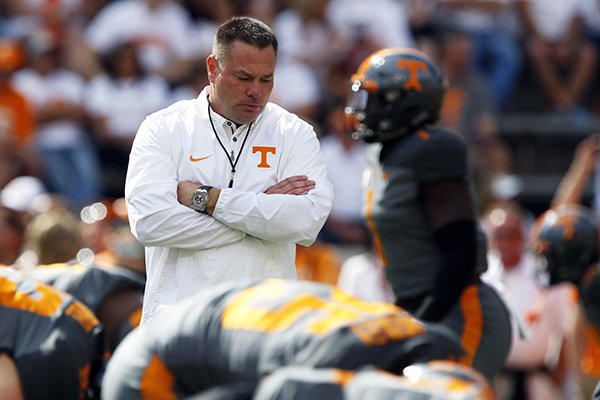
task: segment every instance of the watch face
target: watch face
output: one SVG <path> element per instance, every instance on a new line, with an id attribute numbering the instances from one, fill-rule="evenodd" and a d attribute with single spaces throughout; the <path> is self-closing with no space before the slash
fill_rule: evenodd
<path id="1" fill-rule="evenodd" d="M 207 189 L 199 188 L 193 193 L 192 198 L 192 208 L 197 211 L 200 212 L 204 212 L 208 203 L 208 193 Z"/>

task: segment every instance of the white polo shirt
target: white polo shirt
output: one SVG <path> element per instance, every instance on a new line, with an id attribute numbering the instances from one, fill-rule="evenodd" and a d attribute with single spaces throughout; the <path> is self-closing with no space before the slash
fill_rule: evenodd
<path id="1" fill-rule="evenodd" d="M 147 117 L 138 130 L 132 148 L 126 182 L 125 194 L 132 232 L 146 248 L 147 281 L 143 309 L 142 324 L 147 323 L 156 313 L 205 288 L 224 281 L 266 278 L 295 278 L 295 243 L 310 245 L 315 239 L 331 209 L 333 194 L 316 134 L 310 125 L 271 102 L 252 125 L 246 139 L 248 124 L 235 129 L 235 125 L 212 111 L 211 116 L 225 151 L 212 130 L 208 113 L 207 91 L 206 87 L 197 99 L 181 101 Z M 184 179 L 222 188 L 213 216 L 197 213 L 177 201 L 177 184 Z M 306 174 L 317 186 L 306 195 L 263 194 L 267 188 L 287 177 Z M 232 188 L 227 188 L 231 177 L 231 167 L 227 156 L 233 151 L 235 158 L 240 154 Z"/>

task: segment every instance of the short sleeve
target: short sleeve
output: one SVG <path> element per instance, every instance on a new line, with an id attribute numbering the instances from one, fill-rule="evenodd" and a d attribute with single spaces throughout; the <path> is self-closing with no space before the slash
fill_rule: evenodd
<path id="1" fill-rule="evenodd" d="M 424 183 L 430 183 L 439 181 L 452 180 L 466 181 L 469 167 L 468 150 L 465 142 L 458 135 L 447 131 L 438 130 L 434 131 L 417 133 L 423 142 L 417 159 L 415 173 L 418 181 Z"/>

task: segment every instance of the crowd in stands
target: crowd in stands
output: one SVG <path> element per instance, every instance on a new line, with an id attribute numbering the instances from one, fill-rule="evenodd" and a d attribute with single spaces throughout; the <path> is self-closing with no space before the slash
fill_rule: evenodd
<path id="1" fill-rule="evenodd" d="M 598 114 L 594 89 L 599 47 L 600 12 L 594 0 L 572 0 L 548 3 L 542 0 L 459 1 L 455 0 L 222 0 L 106 0 L 97 2 L 28 0 L 20 2 L 0 1 L 0 57 L 3 122 L 0 188 L 17 175 L 39 176 L 50 191 L 60 194 L 76 208 L 104 197 L 121 197 L 129 149 L 139 123 L 148 114 L 178 100 L 195 97 L 206 83 L 205 58 L 211 52 L 212 38 L 218 24 L 234 14 L 253 15 L 269 23 L 281 41 L 272 100 L 312 122 L 323 139 L 333 176 L 338 168 L 346 179 L 333 180 L 350 192 L 357 185 L 347 170 L 347 159 L 359 164 L 360 149 L 343 138 L 344 121 L 336 121 L 346 96 L 349 76 L 365 56 L 377 48 L 405 46 L 419 48 L 441 64 L 449 82 L 440 125 L 460 133 L 471 144 L 484 197 L 490 192 L 485 186 L 496 173 L 511 173 L 511 153 L 499 135 L 498 115 L 504 112 L 519 112 L 524 85 L 536 87 L 530 103 L 541 103 L 543 111 L 575 119 Z M 332 228 L 325 233 L 337 236 L 335 222 L 351 223 L 357 219 L 356 194 L 348 193 L 334 207 Z M 356 231 L 348 238 L 332 238 L 338 240 L 361 241 L 362 232 Z"/>
<path id="2" fill-rule="evenodd" d="M 298 248 L 299 277 L 335 283 L 365 299 L 392 300 L 383 273 L 371 254 L 369 234 L 362 219 L 362 174 L 365 164 L 365 143 L 351 139 L 345 124 L 343 111 L 350 75 L 365 56 L 382 47 L 415 47 L 430 55 L 442 68 L 449 82 L 439 124 L 462 135 L 472 150 L 482 215 L 490 234 L 490 274 L 515 293 L 508 301 L 518 316 L 514 332 L 543 339 L 516 343 L 505 376 L 512 384 L 504 398 L 516 398 L 518 389 L 535 399 L 571 398 L 579 372 L 600 377 L 600 357 L 585 352 L 580 358 L 588 363 L 578 366 L 577 352 L 569 352 L 577 323 L 561 317 L 573 313 L 565 292 L 549 293 L 527 279 L 532 263 L 524 245 L 533 216 L 519 205 L 503 203 L 516 197 L 499 182 L 515 173 L 511 150 L 501 135 L 498 118 L 504 113 L 532 113 L 560 117 L 574 124 L 600 115 L 600 97 L 597 92 L 600 48 L 600 2 L 593 0 L 98 0 L 0 0 L 0 264 L 30 266 L 39 264 L 107 258 L 143 272 L 143 250 L 128 231 L 122 201 L 129 151 L 138 127 L 145 116 L 179 100 L 194 98 L 208 84 L 205 64 L 217 26 L 233 15 L 252 15 L 272 25 L 280 44 L 272 100 L 312 123 L 318 133 L 336 197 L 329 218 L 314 248 Z M 506 238 L 517 241 L 508 250 L 517 251 L 512 262 L 502 258 Z M 57 237 L 73 248 L 58 248 Z"/>

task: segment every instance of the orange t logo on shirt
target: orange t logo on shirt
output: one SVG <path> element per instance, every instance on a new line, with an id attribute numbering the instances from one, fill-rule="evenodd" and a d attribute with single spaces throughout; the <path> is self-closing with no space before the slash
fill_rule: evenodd
<path id="1" fill-rule="evenodd" d="M 270 168 L 271 166 L 267 161 L 267 154 L 271 153 L 272 154 L 276 154 L 276 149 L 275 147 L 265 146 L 253 146 L 252 151 L 253 154 L 259 152 L 257 153 L 261 153 L 261 157 L 260 162 L 257 166 L 259 168 Z"/>

